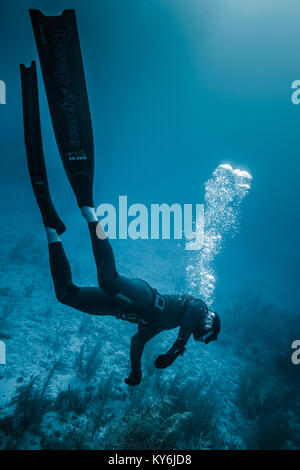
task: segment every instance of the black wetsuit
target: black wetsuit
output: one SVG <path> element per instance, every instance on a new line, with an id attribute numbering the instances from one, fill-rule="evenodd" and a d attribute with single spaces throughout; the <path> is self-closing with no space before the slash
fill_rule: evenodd
<path id="1" fill-rule="evenodd" d="M 161 331 L 181 327 L 178 336 L 182 350 L 195 327 L 199 322 L 199 314 L 205 316 L 208 307 L 201 300 L 185 295 L 161 295 L 146 282 L 139 279 L 131 279 L 117 274 L 114 255 L 109 241 L 98 238 L 96 231 L 97 222 L 89 223 L 89 228 L 94 256 L 97 268 L 99 287 L 79 287 L 73 284 L 70 266 L 66 256 L 61 242 L 49 244 L 50 264 L 56 295 L 59 301 L 71 307 L 89 314 L 98 315 L 111 315 L 138 324 L 138 333 L 133 338 L 131 348 L 131 359 L 133 368 L 139 367 L 144 344 L 150 339 Z"/>

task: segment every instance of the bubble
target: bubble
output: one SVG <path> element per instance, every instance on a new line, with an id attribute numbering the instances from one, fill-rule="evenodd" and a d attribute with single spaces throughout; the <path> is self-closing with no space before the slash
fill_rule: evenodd
<path id="1" fill-rule="evenodd" d="M 246 171 L 242 170 L 244 171 L 238 169 L 234 169 L 236 170 L 233 170 L 233 173 L 237 176 L 251 180 L 252 180 L 252 176 Z"/>
<path id="2" fill-rule="evenodd" d="M 223 164 L 219 165 L 215 171 L 217 171 L 219 169 L 225 169 L 231 171 L 233 171 L 233 169 L 230 164 Z"/>
<path id="3" fill-rule="evenodd" d="M 213 303 L 216 281 L 215 268 L 214 264 L 215 258 L 223 249 L 228 239 L 232 238 L 237 234 L 239 227 L 239 219 L 243 200 L 250 190 L 252 177 L 247 171 L 238 169 L 233 169 L 230 164 L 225 163 L 218 166 L 214 171 L 211 178 L 205 182 L 205 211 L 204 244 L 201 250 L 193 252 L 191 263 L 186 270 L 189 293 L 197 297 L 201 297 L 209 306 Z"/>

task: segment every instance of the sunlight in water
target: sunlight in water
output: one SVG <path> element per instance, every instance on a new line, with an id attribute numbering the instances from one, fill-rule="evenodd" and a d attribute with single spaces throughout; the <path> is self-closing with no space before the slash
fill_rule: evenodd
<path id="1" fill-rule="evenodd" d="M 250 190 L 252 177 L 248 172 L 237 169 L 233 169 L 230 164 L 221 164 L 214 171 L 211 178 L 205 184 L 205 222 L 204 245 L 200 251 L 194 253 L 190 264 L 187 268 L 187 279 L 190 294 L 202 298 L 209 306 L 213 303 L 215 287 L 215 271 L 214 262 L 215 258 L 222 250 L 227 240 L 235 236 L 239 228 L 239 218 L 241 210 L 241 205 L 244 198 Z"/>

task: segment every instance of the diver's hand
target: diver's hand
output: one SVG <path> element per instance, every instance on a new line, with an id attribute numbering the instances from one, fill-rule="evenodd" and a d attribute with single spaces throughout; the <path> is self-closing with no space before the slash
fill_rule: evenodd
<path id="1" fill-rule="evenodd" d="M 159 355 L 155 361 L 155 364 L 156 368 L 161 369 L 167 368 L 168 367 L 174 362 L 177 357 L 178 356 L 170 352 L 168 352 L 165 354 Z"/>
<path id="2" fill-rule="evenodd" d="M 185 346 L 185 342 L 179 339 L 180 340 L 176 340 L 174 344 L 170 350 L 165 354 L 158 356 L 156 360 L 155 359 L 155 364 L 156 368 L 161 369 L 163 369 L 169 367 L 175 360 L 179 355 L 183 355 L 186 350 Z"/>
<path id="3" fill-rule="evenodd" d="M 135 386 L 141 383 L 142 374 L 141 369 L 134 369 L 136 370 L 132 370 L 129 376 L 130 377 L 125 378 L 124 380 L 127 385 L 131 386 Z"/>

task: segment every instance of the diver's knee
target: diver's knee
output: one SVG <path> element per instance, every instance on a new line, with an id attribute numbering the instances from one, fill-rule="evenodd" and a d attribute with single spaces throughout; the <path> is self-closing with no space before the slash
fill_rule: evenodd
<path id="1" fill-rule="evenodd" d="M 59 303 L 64 304 L 66 303 L 66 299 L 65 292 L 59 291 L 61 290 L 55 290 L 56 298 Z"/>
<path id="2" fill-rule="evenodd" d="M 69 284 L 66 289 L 57 288 L 56 286 L 55 291 L 56 297 L 59 302 L 68 306 L 69 300 L 79 289 L 78 287 L 73 284 Z"/>

